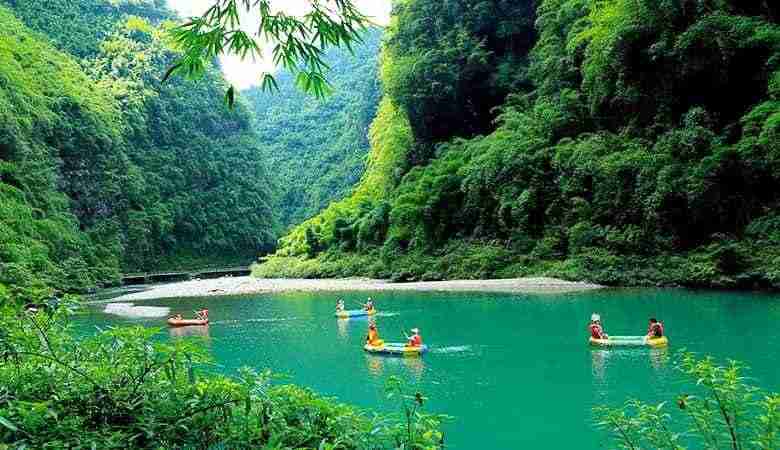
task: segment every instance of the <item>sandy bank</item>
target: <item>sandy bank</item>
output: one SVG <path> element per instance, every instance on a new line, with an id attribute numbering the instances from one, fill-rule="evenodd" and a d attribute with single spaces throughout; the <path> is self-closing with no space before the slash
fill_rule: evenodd
<path id="1" fill-rule="evenodd" d="M 361 278 L 339 279 L 261 279 L 250 277 L 228 277 L 216 279 L 188 281 L 155 286 L 146 291 L 129 294 L 113 300 L 118 301 L 127 301 L 166 298 L 240 295 L 302 291 L 314 292 L 320 291 L 439 291 L 529 293 L 556 293 L 595 289 L 602 286 L 581 282 L 570 282 L 552 278 L 541 277 L 493 280 L 463 280 L 405 283 L 392 283 L 387 281 Z"/>

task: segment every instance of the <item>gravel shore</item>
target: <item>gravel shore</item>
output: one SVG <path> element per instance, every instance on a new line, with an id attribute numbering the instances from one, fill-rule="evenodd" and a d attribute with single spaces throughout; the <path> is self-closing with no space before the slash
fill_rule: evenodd
<path id="1" fill-rule="evenodd" d="M 458 280 L 429 282 L 393 283 L 383 280 L 360 278 L 338 279 L 262 279 L 251 277 L 227 277 L 223 278 L 187 281 L 154 286 L 148 290 L 125 295 L 113 301 L 128 301 L 169 298 L 212 296 L 226 296 L 303 291 L 311 292 L 322 291 L 427 291 L 531 293 L 557 293 L 596 289 L 603 286 L 582 282 L 570 282 L 558 279 L 541 277 L 493 280 Z"/>

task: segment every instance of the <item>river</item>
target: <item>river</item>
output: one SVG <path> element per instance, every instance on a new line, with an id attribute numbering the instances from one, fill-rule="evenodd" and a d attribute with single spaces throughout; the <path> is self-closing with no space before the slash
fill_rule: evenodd
<path id="1" fill-rule="evenodd" d="M 429 399 L 426 410 L 453 416 L 444 428 L 449 449 L 491 449 L 532 448 L 593 450 L 605 447 L 605 434 L 594 429 L 593 406 L 601 404 L 620 404 L 629 397 L 656 402 L 672 400 L 682 389 L 674 361 L 680 349 L 709 354 L 719 359 L 733 358 L 746 363 L 756 384 L 768 390 L 780 391 L 779 351 L 780 347 L 780 297 L 767 294 L 677 290 L 608 289 L 564 294 L 497 294 L 409 292 L 343 293 L 349 307 L 371 294 L 380 312 L 376 320 L 383 339 L 397 342 L 403 330 L 418 326 L 432 351 L 420 358 L 398 358 L 367 355 L 361 349 L 367 326 L 366 320 L 337 321 L 333 316 L 336 293 L 301 293 L 143 301 L 138 305 L 167 307 L 188 317 L 196 308 L 209 308 L 212 325 L 194 334 L 203 334 L 220 371 L 232 374 L 243 365 L 287 375 L 290 381 L 369 410 L 392 411 L 397 407 L 385 398 L 384 385 L 391 374 L 405 378 L 411 391 L 421 390 Z M 668 350 L 635 349 L 593 350 L 587 344 L 587 322 L 591 312 L 599 312 L 609 334 L 643 334 L 648 317 L 655 316 L 664 321 L 671 344 Z M 94 332 L 95 326 L 134 324 L 164 327 L 164 319 L 129 319 L 103 313 L 103 305 L 93 305 L 77 319 L 77 331 L 83 334 Z M 178 338 L 183 330 L 164 330 L 163 339 Z"/>

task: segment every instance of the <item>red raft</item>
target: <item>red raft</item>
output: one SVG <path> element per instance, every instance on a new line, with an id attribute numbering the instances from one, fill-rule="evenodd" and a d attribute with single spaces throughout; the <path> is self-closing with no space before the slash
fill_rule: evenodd
<path id="1" fill-rule="evenodd" d="M 168 325 L 172 327 L 197 326 L 205 326 L 209 324 L 209 320 L 191 319 L 181 319 L 169 318 L 167 321 Z"/>
<path id="2" fill-rule="evenodd" d="M 172 317 L 168 319 L 168 325 L 174 327 L 201 327 L 205 326 L 209 324 L 209 317 L 207 311 L 205 315 L 197 319 L 182 319 L 178 317 Z"/>
<path id="3" fill-rule="evenodd" d="M 208 309 L 203 309 L 196 312 L 196 319 L 184 319 L 179 315 L 171 317 L 167 320 L 168 325 L 172 327 L 200 326 L 206 326 L 209 324 Z"/>

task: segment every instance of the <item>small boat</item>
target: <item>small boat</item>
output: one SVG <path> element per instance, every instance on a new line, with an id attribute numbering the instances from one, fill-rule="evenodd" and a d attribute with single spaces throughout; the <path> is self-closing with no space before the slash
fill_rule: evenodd
<path id="1" fill-rule="evenodd" d="M 391 355 L 416 356 L 420 355 L 428 350 L 428 346 L 424 345 L 414 347 L 407 345 L 404 343 L 386 343 L 380 346 L 373 346 L 367 343 L 364 347 L 364 350 L 369 353 Z"/>
<path id="2" fill-rule="evenodd" d="M 590 345 L 608 347 L 636 347 L 643 346 L 656 348 L 668 346 L 668 338 L 665 336 L 657 338 L 649 338 L 645 336 L 609 336 L 609 339 L 598 339 L 591 337 L 589 338 Z"/>
<path id="3" fill-rule="evenodd" d="M 367 311 L 362 309 L 360 310 L 346 310 L 335 313 L 335 316 L 342 319 L 345 319 L 353 317 L 362 317 L 371 316 L 376 314 L 375 308 Z"/>
<path id="4" fill-rule="evenodd" d="M 198 326 L 206 326 L 210 323 L 208 320 L 192 319 L 181 319 L 169 318 L 167 321 L 168 325 L 172 327 Z"/>

